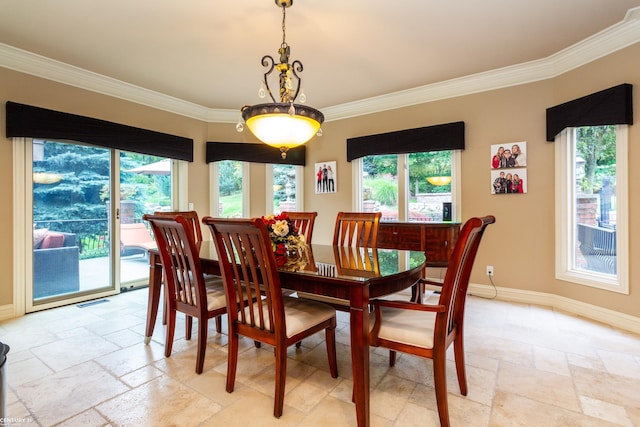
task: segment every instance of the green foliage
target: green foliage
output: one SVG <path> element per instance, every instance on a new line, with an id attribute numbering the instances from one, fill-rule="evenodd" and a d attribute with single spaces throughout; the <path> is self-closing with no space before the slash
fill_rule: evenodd
<path id="1" fill-rule="evenodd" d="M 611 170 L 611 166 L 615 167 L 616 159 L 616 137 L 615 126 L 611 125 L 605 126 L 595 126 L 581 127 L 576 129 L 576 149 L 577 153 L 584 161 L 584 176 L 581 183 L 583 193 L 591 193 L 598 190 L 601 179 L 597 179 L 596 172 L 597 168 L 600 167 L 600 177 L 604 171 Z"/>
<path id="2" fill-rule="evenodd" d="M 367 156 L 363 158 L 363 169 L 369 177 L 376 177 L 382 175 L 388 175 L 397 176 L 397 155 L 392 154 L 390 155 L 385 155 Z"/>
<path id="3" fill-rule="evenodd" d="M 364 186 L 370 188 L 372 193 L 372 199 L 377 201 L 381 204 L 387 206 L 395 206 L 397 202 L 398 189 L 397 184 L 397 178 L 386 175 L 382 177 L 365 179 Z"/>
<path id="4" fill-rule="evenodd" d="M 363 156 L 363 170 L 365 178 L 363 182 L 363 200 L 375 200 L 385 206 L 395 206 L 397 202 L 397 155 L 392 155 Z M 436 186 L 429 183 L 425 178 L 435 176 L 451 176 L 451 151 L 433 151 L 435 152 L 413 153 L 408 155 L 409 178 L 409 198 L 415 198 L 418 193 L 451 193 L 451 184 Z"/>
<path id="5" fill-rule="evenodd" d="M 58 142 L 46 141 L 44 145 L 44 153 L 43 160 L 33 160 L 33 172 L 45 172 L 59 175 L 63 178 L 55 184 L 33 184 L 33 217 L 36 227 L 71 233 L 75 233 L 82 250 L 95 247 L 90 242 L 108 234 L 108 214 L 106 204 L 110 199 L 111 152 L 107 149 Z M 121 152 L 121 164 L 120 179 L 121 199 L 135 199 L 135 219 L 144 213 L 153 211 L 162 206 L 170 206 L 171 188 L 170 176 L 136 174 L 124 171 L 160 160 L 157 156 Z"/>
<path id="6" fill-rule="evenodd" d="M 219 199 L 223 209 L 221 216 L 229 218 L 242 217 L 242 192 L 240 191 L 227 196 L 223 196 Z"/>
<path id="7" fill-rule="evenodd" d="M 80 259 L 86 259 L 102 257 L 108 256 L 109 250 L 108 236 L 104 234 L 99 235 L 95 234 L 91 235 L 85 236 L 80 239 Z"/>
<path id="8" fill-rule="evenodd" d="M 427 177 L 442 176 L 451 176 L 451 151 L 434 151 L 436 152 L 412 153 L 409 156 L 409 169 L 410 191 L 421 193 L 446 193 L 451 192 L 451 185 L 434 186 L 426 180 Z"/>
<path id="9" fill-rule="evenodd" d="M 219 167 L 219 190 L 221 196 L 228 196 L 235 192 L 238 192 L 242 190 L 242 162 L 226 160 L 219 162 L 218 169 Z"/>

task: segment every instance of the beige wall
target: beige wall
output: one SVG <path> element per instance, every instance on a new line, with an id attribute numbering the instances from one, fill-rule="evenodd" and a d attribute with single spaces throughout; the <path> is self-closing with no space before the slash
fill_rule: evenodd
<path id="1" fill-rule="evenodd" d="M 500 287 L 553 294 L 640 317 L 640 297 L 636 284 L 640 279 L 640 271 L 633 263 L 640 252 L 640 229 L 630 220 L 630 295 L 622 295 L 555 280 L 554 271 L 554 145 L 545 141 L 545 108 L 622 83 L 631 83 L 637 88 L 640 84 L 640 43 L 623 50 L 550 80 L 476 94 L 328 123 L 323 126 L 324 136 L 313 140 L 308 147 L 305 174 L 305 209 L 319 212 L 313 241 L 330 242 L 337 211 L 352 209 L 351 164 L 346 161 L 346 138 L 464 120 L 466 127 L 466 147 L 462 154 L 462 194 L 461 219 L 479 215 L 494 214 L 498 221 L 488 229 L 478 255 L 472 282 L 489 285 L 483 266 L 489 264 L 495 267 L 494 283 Z M 208 169 L 204 161 L 205 140 L 239 142 L 248 137 L 235 131 L 234 124 L 208 124 L 108 97 L 0 69 L 0 109 L 9 100 L 93 117 L 193 138 L 195 142 L 195 162 L 189 165 L 189 199 L 200 213 L 209 212 Z M 490 173 L 488 165 L 491 144 L 527 141 L 528 193 L 524 195 L 500 197 L 490 195 Z M 640 199 L 632 184 L 640 179 L 640 172 L 633 166 L 640 164 L 640 129 L 632 125 L 629 133 L 630 195 L 629 199 L 630 219 L 638 218 Z M 334 194 L 318 195 L 314 194 L 314 162 L 337 161 L 338 191 Z M 0 271 L 4 272 L 0 291 L 0 305 L 12 304 L 12 238 L 5 238 L 0 244 Z M 265 214 L 264 165 L 251 165 L 251 216 Z M 2 180 L 2 200 L 11 200 L 12 163 L 11 142 L 5 139 L 0 145 L 0 176 Z M 12 205 L 4 202 L 0 208 L 0 234 L 11 237 Z M 634 110 L 640 111 L 637 94 L 634 98 Z M 0 127 L 4 128 L 5 114 L 0 113 Z"/>

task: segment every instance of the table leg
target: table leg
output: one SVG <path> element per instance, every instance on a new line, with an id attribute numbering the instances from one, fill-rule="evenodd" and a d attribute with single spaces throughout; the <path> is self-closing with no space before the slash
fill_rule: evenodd
<path id="1" fill-rule="evenodd" d="M 354 391 L 353 395 L 356 407 L 357 423 L 358 427 L 368 427 L 370 423 L 369 367 L 369 342 L 368 338 L 369 330 L 369 315 L 368 311 L 369 297 L 369 290 L 367 286 L 362 288 L 353 289 L 350 301 L 350 318 L 351 338 L 352 364 L 354 384 Z"/>
<path id="2" fill-rule="evenodd" d="M 162 273 L 162 268 L 160 263 L 154 261 L 151 255 L 150 260 L 149 285 L 148 305 L 146 326 L 145 339 L 145 344 L 149 344 L 154 330 L 160 298 Z"/>

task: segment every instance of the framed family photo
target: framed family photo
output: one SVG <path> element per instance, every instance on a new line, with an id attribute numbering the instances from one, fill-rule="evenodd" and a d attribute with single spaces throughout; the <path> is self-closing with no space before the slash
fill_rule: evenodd
<path id="1" fill-rule="evenodd" d="M 509 169 L 491 170 L 491 194 L 523 194 L 527 193 L 527 168 L 518 168 L 516 169 Z"/>
<path id="2" fill-rule="evenodd" d="M 526 167 L 527 165 L 526 157 L 527 145 L 523 140 L 522 142 L 517 142 L 491 145 L 491 155 L 490 160 L 492 169 L 501 169 L 519 167 Z"/>
<path id="3" fill-rule="evenodd" d="M 315 190 L 315 194 L 336 193 L 337 185 L 337 176 L 336 161 L 327 161 L 325 162 L 315 163 L 316 188 Z"/>

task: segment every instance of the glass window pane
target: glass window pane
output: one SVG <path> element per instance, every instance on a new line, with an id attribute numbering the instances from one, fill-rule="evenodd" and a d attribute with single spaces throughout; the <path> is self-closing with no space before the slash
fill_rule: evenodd
<path id="1" fill-rule="evenodd" d="M 33 140 L 33 294 L 34 302 L 58 296 L 109 288 L 111 284 L 109 257 L 109 245 L 108 202 L 110 194 L 110 181 L 111 159 L 109 150 L 68 143 Z"/>
<path id="2" fill-rule="evenodd" d="M 171 211 L 171 160 L 160 157 L 128 152 L 120 152 L 120 159 L 120 232 L 121 244 L 120 277 L 121 287 L 133 287 L 135 283 L 147 284 L 149 272 L 146 247 L 153 239 L 149 225 L 142 220 L 143 214 L 152 214 L 157 211 Z M 144 229 L 140 226 L 145 225 L 146 233 Z"/>
<path id="3" fill-rule="evenodd" d="M 296 211 L 296 200 L 297 196 L 296 185 L 296 173 L 297 169 L 296 165 L 277 164 L 273 164 L 273 213 L 277 214 L 283 211 Z"/>
<path id="4" fill-rule="evenodd" d="M 575 165 L 575 198 L 574 202 L 576 242 L 573 258 L 575 269 L 592 272 L 615 275 L 617 270 L 616 243 L 616 126 L 594 126 L 576 129 L 576 138 L 573 152 Z"/>
<path id="5" fill-rule="evenodd" d="M 376 156 L 364 156 L 362 162 L 363 168 L 362 177 L 362 200 L 364 212 L 382 212 L 382 220 L 389 221 L 398 220 L 398 155 L 378 155 Z"/>
<path id="6" fill-rule="evenodd" d="M 409 221 L 443 221 L 443 202 L 452 203 L 451 178 L 451 151 L 438 151 L 436 152 L 414 153 L 409 154 L 409 187 L 408 191 L 409 197 L 408 213 Z"/>
<path id="7" fill-rule="evenodd" d="M 239 161 L 226 160 L 218 162 L 218 168 L 219 174 L 218 178 L 219 193 L 218 216 L 230 218 L 243 216 L 243 163 Z"/>

